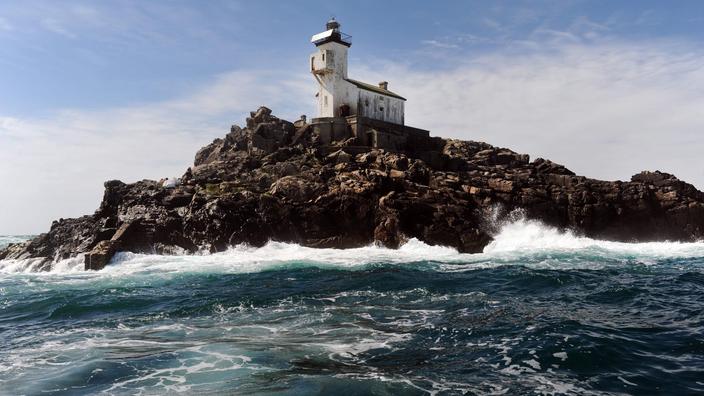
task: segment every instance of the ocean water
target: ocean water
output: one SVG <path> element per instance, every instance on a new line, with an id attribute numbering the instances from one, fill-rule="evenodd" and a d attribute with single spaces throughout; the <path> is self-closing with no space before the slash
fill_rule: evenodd
<path id="1" fill-rule="evenodd" d="M 343 393 L 347 395 L 556 394 L 700 394 L 704 392 L 704 243 L 618 243 L 594 240 L 563 233 L 536 222 L 519 219 L 504 225 L 483 254 L 460 254 L 449 248 L 428 246 L 413 239 L 397 251 L 373 246 L 349 250 L 313 249 L 273 241 L 260 249 L 240 246 L 219 254 L 190 256 L 163 256 L 121 253 L 101 272 L 83 272 L 81 258 L 56 263 L 52 272 L 34 273 L 31 261 L 0 261 L 0 394 L 249 394 L 290 395 Z M 12 237 L 0 237 L 0 244 L 11 242 Z"/>

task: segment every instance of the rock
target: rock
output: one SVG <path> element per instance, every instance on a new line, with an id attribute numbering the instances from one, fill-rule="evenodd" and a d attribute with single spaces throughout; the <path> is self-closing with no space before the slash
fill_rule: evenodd
<path id="1" fill-rule="evenodd" d="M 109 240 L 105 240 L 100 242 L 88 253 L 84 257 L 84 270 L 101 270 L 109 263 L 119 246 L 119 242 Z"/>
<path id="2" fill-rule="evenodd" d="M 661 182 L 659 181 L 668 180 L 674 178 L 672 175 L 658 171 L 652 172 L 644 171 L 631 177 L 631 181 L 635 182 L 652 183 Z"/>
<path id="3" fill-rule="evenodd" d="M 271 195 L 280 197 L 284 199 L 300 202 L 305 202 L 313 198 L 319 187 L 318 185 L 309 182 L 303 179 L 293 176 L 286 176 L 273 183 L 269 191 Z"/>
<path id="4" fill-rule="evenodd" d="M 187 206 L 191 201 L 194 194 L 195 193 L 183 190 L 174 190 L 162 200 L 163 205 L 168 208 L 171 208 Z"/>
<path id="5" fill-rule="evenodd" d="M 574 173 L 563 166 L 555 163 L 551 161 L 539 158 L 532 163 L 534 169 L 540 173 L 549 174 L 570 175 L 574 175 Z"/>
<path id="6" fill-rule="evenodd" d="M 393 151 L 357 146 L 354 139 L 332 146 L 324 145 L 305 121 L 295 125 L 273 116 L 271 110 L 263 106 L 248 116 L 245 129 L 233 124 L 229 133 L 198 151 L 193 164 L 173 188 L 165 189 L 157 181 L 144 180 L 128 184 L 115 180 L 106 182 L 102 203 L 93 215 L 55 221 L 48 232 L 22 244 L 11 245 L 0 251 L 0 259 L 37 258 L 39 269 L 50 270 L 52 261 L 85 254 L 85 269 L 102 269 L 117 251 L 182 254 L 205 248 L 218 252 L 240 242 L 260 246 L 272 239 L 316 247 L 354 248 L 376 242 L 394 248 L 414 237 L 426 243 L 451 246 L 462 252 L 481 252 L 495 231 L 486 215 L 500 207 L 507 213 L 520 208 L 527 216 L 561 228 L 568 228 L 591 237 L 625 241 L 675 240 L 690 241 L 704 238 L 704 193 L 665 172 L 643 172 L 633 176 L 629 182 L 606 182 L 578 176 L 563 166 L 541 158 L 529 163 L 529 156 L 480 142 L 433 138 L 417 151 Z"/>
<path id="7" fill-rule="evenodd" d="M 502 192 L 512 192 L 514 187 L 513 182 L 509 180 L 505 180 L 498 178 L 489 179 L 488 184 L 489 188 Z"/>
<path id="8" fill-rule="evenodd" d="M 389 172 L 389 176 L 393 179 L 401 179 L 405 178 L 406 175 L 405 172 L 399 170 L 393 169 Z"/>
<path id="9" fill-rule="evenodd" d="M 218 154 L 224 149 L 225 143 L 224 139 L 215 139 L 211 144 L 202 148 L 196 153 L 195 158 L 194 165 L 196 166 L 211 162 L 212 162 L 216 159 Z"/>
<path id="10" fill-rule="evenodd" d="M 353 158 L 352 155 L 351 155 L 344 151 L 340 150 L 336 151 L 336 152 L 329 154 L 326 158 L 327 161 L 332 162 L 338 164 L 351 162 Z"/>

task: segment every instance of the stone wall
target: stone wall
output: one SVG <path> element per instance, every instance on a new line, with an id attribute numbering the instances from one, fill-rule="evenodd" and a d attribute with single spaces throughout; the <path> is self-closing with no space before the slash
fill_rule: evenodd
<path id="1" fill-rule="evenodd" d="M 403 125 L 387 122 L 360 116 L 354 115 L 343 118 L 337 117 L 314 118 L 311 123 L 313 134 L 318 136 L 320 143 L 324 145 L 345 141 L 351 138 L 355 138 L 355 145 L 388 150 L 398 152 L 414 152 L 436 151 L 442 149 L 442 139 L 430 137 L 429 131 Z"/>
<path id="2" fill-rule="evenodd" d="M 344 141 L 353 136 L 350 128 L 345 118 L 337 117 L 325 117 L 323 118 L 314 118 L 311 123 L 313 134 L 318 136 L 321 144 L 328 145 L 336 141 Z"/>

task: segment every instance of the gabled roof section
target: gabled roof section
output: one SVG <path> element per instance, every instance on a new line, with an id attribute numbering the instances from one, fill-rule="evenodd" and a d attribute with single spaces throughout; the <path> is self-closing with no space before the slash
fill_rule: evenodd
<path id="1" fill-rule="evenodd" d="M 325 39 L 330 37 L 334 31 L 333 29 L 330 29 L 312 36 L 311 38 L 311 42 L 314 43 Z"/>
<path id="2" fill-rule="evenodd" d="M 392 97 L 406 101 L 405 98 L 395 93 L 375 85 L 370 84 L 347 78 L 345 80 L 351 83 L 359 88 L 378 93 L 384 95 Z"/>

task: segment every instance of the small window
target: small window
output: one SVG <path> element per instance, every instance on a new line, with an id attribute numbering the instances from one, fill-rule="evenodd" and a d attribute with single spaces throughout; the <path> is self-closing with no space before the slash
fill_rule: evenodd
<path id="1" fill-rule="evenodd" d="M 314 65 L 315 58 L 313 55 L 311 58 L 311 62 L 310 67 L 311 65 L 311 71 L 314 71 L 315 70 Z"/>
<path id="2" fill-rule="evenodd" d="M 384 106 L 380 107 L 380 111 L 383 112 L 384 111 L 384 107 L 382 107 Z"/>
<path id="3" fill-rule="evenodd" d="M 369 100 L 367 99 L 365 99 L 365 106 L 368 107 L 369 107 Z"/>
<path id="4" fill-rule="evenodd" d="M 326 94 L 324 97 L 324 103 L 326 107 L 328 104 L 328 97 Z"/>
<path id="5" fill-rule="evenodd" d="M 325 59 L 325 55 L 323 52 L 322 56 L 322 60 L 324 63 Z"/>

